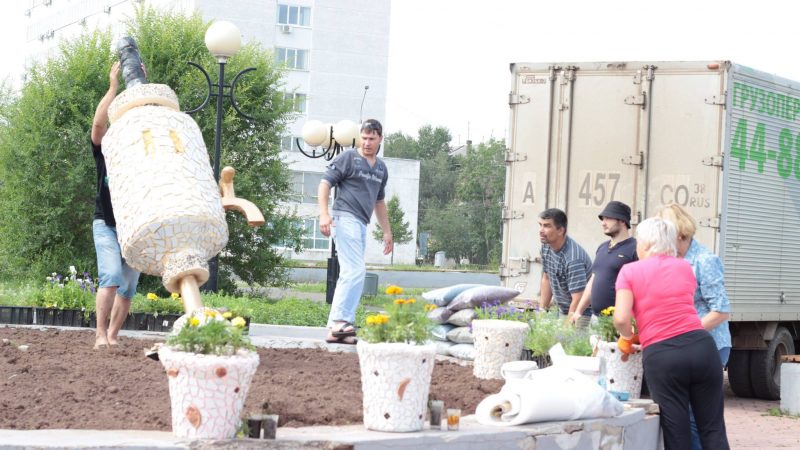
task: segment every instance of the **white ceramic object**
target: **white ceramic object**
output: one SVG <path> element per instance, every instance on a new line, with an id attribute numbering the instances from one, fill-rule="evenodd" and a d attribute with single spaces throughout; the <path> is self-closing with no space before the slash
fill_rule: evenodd
<path id="1" fill-rule="evenodd" d="M 435 344 L 417 345 L 398 343 L 383 343 L 371 344 L 361 339 L 357 345 L 362 380 L 364 425 L 370 430 L 392 432 L 409 432 L 422 430 L 427 409 L 427 403 L 431 377 L 435 361 L 436 348 Z"/>
<path id="2" fill-rule="evenodd" d="M 603 359 L 605 367 L 605 377 L 606 389 L 609 391 L 628 392 L 631 399 L 637 399 L 641 396 L 641 391 L 643 371 L 643 356 L 641 350 L 629 356 L 626 361 L 622 361 L 622 353 L 617 346 L 616 342 L 599 341 L 596 345 L 597 347 L 597 352 L 596 356 Z"/>
<path id="3" fill-rule="evenodd" d="M 501 368 L 504 363 L 519 360 L 521 356 L 525 340 L 529 331 L 529 325 L 520 321 L 498 320 L 472 320 L 472 332 L 474 337 L 475 357 L 473 369 L 473 373 L 477 378 L 486 379 L 502 379 Z"/>
<path id="4" fill-rule="evenodd" d="M 173 432 L 177 437 L 219 439 L 230 439 L 234 437 L 240 425 L 242 409 L 253 377 L 259 364 L 259 355 L 252 351 L 240 351 L 237 355 L 229 356 L 203 355 L 178 351 L 165 346 L 159 350 L 159 359 L 168 374 Z"/>
<path id="5" fill-rule="evenodd" d="M 505 379 L 517 379 L 524 378 L 530 371 L 538 369 L 538 364 L 534 361 L 524 361 L 513 361 L 505 363 L 501 366 L 501 376 Z"/>
<path id="6" fill-rule="evenodd" d="M 126 90 L 116 98 L 109 109 L 113 122 L 103 139 L 102 146 L 108 172 L 109 185 L 117 226 L 117 232 L 123 256 L 131 266 L 145 273 L 162 276 L 165 286 L 172 292 L 179 292 L 177 280 L 186 275 L 194 275 L 200 285 L 208 278 L 207 261 L 220 252 L 227 242 L 228 230 L 219 190 L 209 162 L 209 157 L 200 129 L 191 117 L 177 110 L 176 95 L 166 85 L 144 84 Z M 146 98 L 147 104 L 139 104 Z"/>

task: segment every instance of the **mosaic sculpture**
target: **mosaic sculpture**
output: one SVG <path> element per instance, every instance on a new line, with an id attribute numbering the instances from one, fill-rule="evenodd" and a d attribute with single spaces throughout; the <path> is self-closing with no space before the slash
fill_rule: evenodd
<path id="1" fill-rule="evenodd" d="M 160 276 L 167 291 L 180 293 L 187 313 L 203 306 L 198 289 L 209 278 L 208 261 L 225 247 L 229 236 L 224 209 L 233 209 L 245 214 L 251 227 L 263 224 L 264 219 L 257 207 L 247 200 L 235 198 L 233 186 L 234 169 L 227 167 L 223 170 L 220 185 L 216 183 L 200 128 L 191 117 L 180 111 L 177 95 L 167 85 L 147 83 L 137 46 L 132 38 L 122 38 L 117 48 L 127 89 L 115 98 L 109 108 L 110 127 L 103 139 L 102 146 L 109 176 L 109 186 L 117 224 L 117 233 L 123 256 L 130 265 L 144 273 Z"/>

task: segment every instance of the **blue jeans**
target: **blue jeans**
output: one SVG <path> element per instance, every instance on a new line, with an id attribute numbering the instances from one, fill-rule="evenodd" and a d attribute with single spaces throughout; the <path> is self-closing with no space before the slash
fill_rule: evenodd
<path id="1" fill-rule="evenodd" d="M 332 327 L 336 321 L 355 322 L 357 308 L 361 297 L 366 271 L 364 255 L 366 248 L 366 225 L 354 217 L 346 214 L 334 213 L 333 220 L 332 234 L 336 247 L 340 270 L 330 312 L 327 327 Z"/>
<path id="2" fill-rule="evenodd" d="M 103 220 L 97 219 L 93 221 L 93 235 L 97 258 L 99 288 L 117 287 L 117 295 L 129 300 L 135 295 L 140 273 L 128 265 L 122 257 L 115 227 L 110 227 Z"/>
<path id="3" fill-rule="evenodd" d="M 701 443 L 698 429 L 695 420 L 694 415 L 691 410 L 691 405 L 690 407 L 690 420 L 691 438 L 692 450 L 702 450 L 702 446 Z M 730 355 L 731 347 L 724 347 L 719 350 L 719 354 L 723 369 L 727 364 Z"/>

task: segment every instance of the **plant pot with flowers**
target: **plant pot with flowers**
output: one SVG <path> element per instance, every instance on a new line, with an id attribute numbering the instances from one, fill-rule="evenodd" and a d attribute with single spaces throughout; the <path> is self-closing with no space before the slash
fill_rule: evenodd
<path id="1" fill-rule="evenodd" d="M 597 338 L 595 339 L 593 356 L 601 357 L 604 365 L 605 379 L 605 386 L 608 391 L 627 392 L 630 399 L 638 399 L 641 394 L 643 371 L 643 355 L 638 345 L 633 346 L 638 350 L 634 353 L 629 355 L 624 354 L 617 346 L 618 334 L 613 322 L 614 307 L 612 306 L 601 311 L 598 317 L 598 322 L 596 326 Z M 633 321 L 634 333 L 636 333 L 635 321 Z"/>
<path id="2" fill-rule="evenodd" d="M 158 356 L 168 375 L 173 433 L 178 437 L 195 438 L 229 439 L 234 437 L 241 423 L 241 413 L 251 382 L 259 363 L 259 357 L 244 331 L 245 321 L 242 317 L 231 318 L 230 313 L 222 314 L 210 308 L 199 308 L 178 320 L 166 342 L 158 351 Z"/>
<path id="3" fill-rule="evenodd" d="M 424 305 L 412 298 L 395 298 L 386 308 L 385 312 L 367 316 L 365 326 L 358 331 L 357 351 L 359 358 L 362 384 L 364 425 L 370 430 L 394 432 L 407 432 L 423 430 L 432 372 L 435 361 L 436 347 L 431 341 L 431 325 L 427 313 L 433 305 Z M 390 285 L 385 292 L 390 295 L 402 295 L 402 288 Z"/>
<path id="4" fill-rule="evenodd" d="M 506 306 L 499 303 L 489 303 L 476 308 L 476 318 L 471 324 L 474 339 L 475 355 L 473 373 L 477 378 L 486 379 L 502 379 L 501 366 L 505 363 L 521 359 L 524 344 L 529 331 L 528 318 L 529 312 L 510 306 Z"/>

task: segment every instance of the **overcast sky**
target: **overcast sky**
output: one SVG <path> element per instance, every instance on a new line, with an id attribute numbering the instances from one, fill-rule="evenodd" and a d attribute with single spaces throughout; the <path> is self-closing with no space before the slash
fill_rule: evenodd
<path id="1" fill-rule="evenodd" d="M 800 60 L 797 49 L 800 38 L 800 2 L 769 0 L 758 1 L 674 0 L 667 2 L 592 0 L 576 0 L 561 2 L 530 0 L 392 0 L 386 129 L 415 135 L 420 125 L 429 124 L 449 128 L 456 144 L 464 142 L 468 137 L 477 143 L 492 137 L 505 138 L 508 127 L 507 96 L 511 85 L 509 62 L 708 60 L 725 59 L 800 81 Z M 8 67 L 19 67 L 24 33 L 26 0 L 12 0 L 3 3 L 4 11 L 0 18 L 1 54 L 3 79 Z"/>

